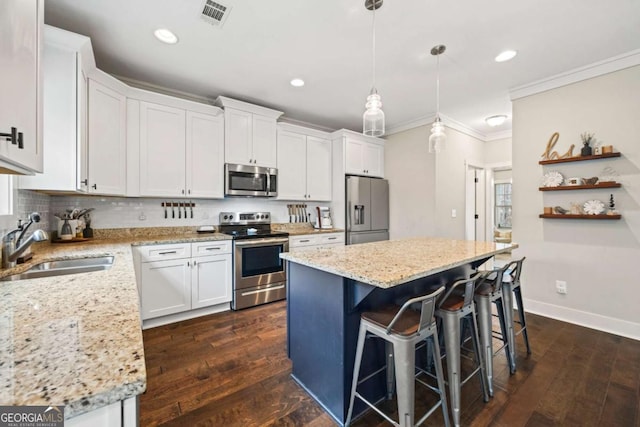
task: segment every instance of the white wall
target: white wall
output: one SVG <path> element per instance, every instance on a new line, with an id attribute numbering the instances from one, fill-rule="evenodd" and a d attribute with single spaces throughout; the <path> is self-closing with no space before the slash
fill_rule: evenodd
<path id="1" fill-rule="evenodd" d="M 513 239 L 522 246 L 514 255 L 528 257 L 522 274 L 527 309 L 549 316 L 640 339 L 640 292 L 637 263 L 640 258 L 640 122 L 640 66 L 630 68 L 513 101 Z M 561 133 L 556 149 L 564 153 L 573 142 L 578 153 L 580 148 L 580 134 L 586 131 L 595 132 L 596 138 L 606 144 L 611 144 L 623 154 L 620 159 L 541 166 L 538 162 L 550 136 L 555 132 Z M 538 215 L 545 206 L 561 205 L 568 208 L 571 202 L 581 203 L 591 199 L 608 200 L 610 192 L 615 195 L 618 210 L 622 213 L 622 220 L 610 221 L 539 219 Z M 576 176 L 585 177 L 602 175 L 605 167 L 614 168 L 624 186 L 620 190 L 587 190 L 568 192 L 539 192 L 538 188 L 543 174 L 550 170 L 558 170 L 566 177 Z M 555 280 L 567 281 L 568 295 L 560 295 L 555 292 Z"/>
<path id="2" fill-rule="evenodd" d="M 494 164 L 511 163 L 512 159 L 512 138 L 506 138 L 484 142 L 484 149 L 485 163 L 489 165 Z"/>
<path id="3" fill-rule="evenodd" d="M 465 178 L 466 162 L 482 164 L 484 160 L 483 142 L 447 127 L 447 149 L 439 154 L 428 154 L 428 138 L 430 126 L 421 126 L 387 137 L 385 148 L 385 176 L 390 182 L 390 238 L 394 239 L 412 236 L 439 236 L 460 239 L 464 239 L 465 227 L 464 215 L 465 209 Z M 451 218 L 451 209 L 457 209 L 457 218 Z"/>
<path id="4" fill-rule="evenodd" d="M 390 208 L 390 239 L 396 239 L 414 236 L 430 236 L 435 234 L 435 155 L 428 153 L 428 142 L 429 130 L 425 125 L 389 136 L 385 145 L 385 177 L 389 180 Z"/>

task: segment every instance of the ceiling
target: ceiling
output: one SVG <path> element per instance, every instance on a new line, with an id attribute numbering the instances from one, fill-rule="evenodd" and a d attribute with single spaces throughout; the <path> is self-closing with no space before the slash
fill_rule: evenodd
<path id="1" fill-rule="evenodd" d="M 223 95 L 284 111 L 286 117 L 333 129 L 345 128 L 361 131 L 365 100 L 372 85 L 372 13 L 364 8 L 364 0 L 274 1 L 214 0 L 231 8 L 223 28 L 215 27 L 200 18 L 205 0 L 46 0 L 45 23 L 91 37 L 98 67 L 111 74 L 209 98 Z M 387 0 L 376 13 L 377 57 L 376 86 L 381 96 L 388 129 L 435 114 L 436 58 L 429 53 L 433 46 L 444 43 L 447 47 L 440 64 L 441 113 L 484 135 L 510 130 L 511 124 L 510 89 L 640 48 L 640 0 L 540 0 L 532 1 L 490 0 L 482 1 Z M 153 31 L 162 27 L 170 29 L 179 37 L 179 43 L 167 46 L 154 38 Z M 510 117 L 502 126 L 491 128 L 483 122 L 485 117 L 504 113 Z M 518 50 L 518 56 L 509 62 L 497 63 L 493 58 L 504 49 Z M 295 76 L 307 82 L 303 88 L 294 88 L 288 83 Z"/>

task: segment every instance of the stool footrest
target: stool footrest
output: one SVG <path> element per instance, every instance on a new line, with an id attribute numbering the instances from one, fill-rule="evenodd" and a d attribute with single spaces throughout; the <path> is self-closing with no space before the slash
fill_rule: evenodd
<path id="1" fill-rule="evenodd" d="M 399 427 L 399 424 L 392 419 L 379 409 L 373 404 L 363 397 L 357 392 L 355 392 L 355 397 L 359 398 L 362 401 L 368 406 L 392 424 L 397 427 Z"/>

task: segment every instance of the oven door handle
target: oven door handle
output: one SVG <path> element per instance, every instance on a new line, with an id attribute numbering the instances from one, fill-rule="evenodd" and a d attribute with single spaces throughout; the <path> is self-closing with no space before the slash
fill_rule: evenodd
<path id="1" fill-rule="evenodd" d="M 282 289 L 286 286 L 284 285 L 280 285 L 269 288 L 251 291 L 243 292 L 242 291 L 241 296 L 256 295 L 254 294 L 264 293 L 271 292 L 269 291 Z"/>
<path id="2" fill-rule="evenodd" d="M 260 246 L 263 246 L 273 244 L 279 244 L 288 243 L 288 238 L 261 238 L 263 239 L 239 240 L 235 241 L 234 243 L 236 247 Z"/>

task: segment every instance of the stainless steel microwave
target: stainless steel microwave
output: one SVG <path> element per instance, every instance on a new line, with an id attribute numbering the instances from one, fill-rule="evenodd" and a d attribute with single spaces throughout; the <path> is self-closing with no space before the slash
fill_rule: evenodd
<path id="1" fill-rule="evenodd" d="M 225 164 L 225 196 L 265 197 L 277 197 L 277 169 L 264 167 L 232 164 Z"/>

